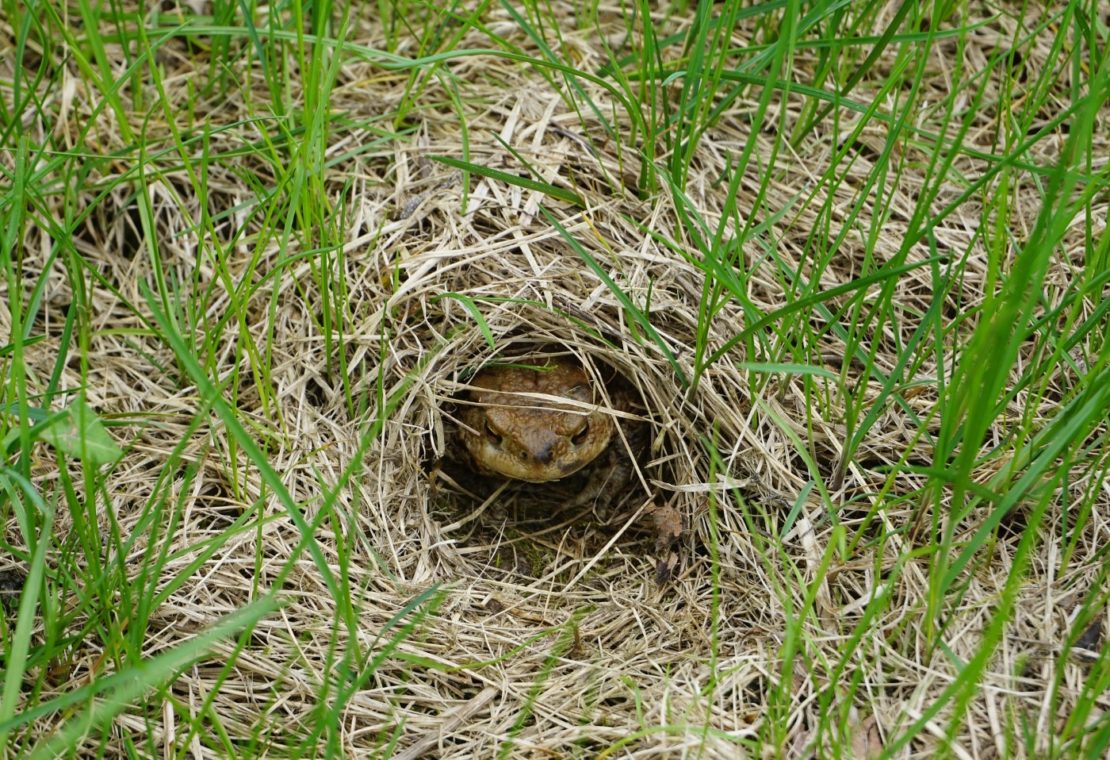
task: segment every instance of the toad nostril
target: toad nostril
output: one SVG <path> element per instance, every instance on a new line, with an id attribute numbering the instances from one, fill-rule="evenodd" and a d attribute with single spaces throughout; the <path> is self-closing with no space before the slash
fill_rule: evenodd
<path id="1" fill-rule="evenodd" d="M 549 445 L 536 453 L 536 460 L 542 464 L 547 464 L 551 462 L 553 454 L 553 447 Z"/>

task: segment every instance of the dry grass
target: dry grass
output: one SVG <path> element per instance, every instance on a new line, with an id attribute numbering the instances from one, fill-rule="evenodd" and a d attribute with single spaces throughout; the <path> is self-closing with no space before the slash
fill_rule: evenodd
<path id="1" fill-rule="evenodd" d="M 164 651 L 280 583 L 282 608 L 180 673 L 167 692 L 175 708 L 125 711 L 100 739 L 107 754 L 123 753 L 128 743 L 214 758 L 236 745 L 283 757 L 325 720 L 336 691 L 367 675 L 336 716 L 338 751 L 355 757 L 391 747 L 398 757 L 682 756 L 735 757 L 773 739 L 784 756 L 835 756 L 873 753 L 923 715 L 979 648 L 999 602 L 1028 509 L 1007 514 L 992 544 L 960 576 L 967 585 L 947 609 L 942 648 L 923 617 L 933 569 L 927 471 L 894 465 L 932 463 L 929 435 L 940 427 L 938 376 L 952 377 L 952 356 L 923 355 L 841 473 L 847 386 L 878 398 L 883 382 L 859 360 L 888 373 L 934 299 L 938 267 L 920 266 L 897 279 L 897 314 L 860 349 L 815 309 L 783 318 L 809 322 L 814 342 L 786 345 L 777 327 L 754 336 L 755 355 L 730 350 L 686 393 L 661 348 L 643 335 L 614 293 L 539 210 L 544 205 L 642 310 L 688 377 L 693 375 L 705 270 L 642 231 L 672 237 L 681 220 L 665 193 L 647 200 L 616 192 L 600 177 L 635 178 L 640 166 L 585 112 L 585 123 L 534 69 L 490 56 L 463 59 L 449 67 L 463 94 L 472 163 L 517 173 L 507 142 L 550 182 L 580 194 L 587 210 L 552 202 L 541 193 L 472 175 L 464 203 L 461 174 L 428 156 L 460 156 L 460 126 L 440 79 L 427 81 L 404 138 L 383 140 L 360 126 L 330 131 L 315 201 L 346 212 L 338 231 L 343 253 L 314 254 L 303 236 L 270 235 L 258 191 L 278 184 L 273 164 L 237 150 L 262 139 L 269 126 L 249 118 L 270 97 L 259 69 L 238 69 L 239 89 L 200 98 L 187 89 L 209 62 L 183 43 L 161 55 L 167 111 L 135 112 L 129 129 L 153 146 L 173 146 L 170 115 L 191 103 L 196 124 L 229 125 L 209 139 L 205 198 L 172 152 L 147 167 L 155 236 L 143 234 L 127 160 L 98 166 L 76 199 L 91 212 L 72 238 L 87 267 L 81 295 L 50 254 L 57 242 L 42 224 L 26 229 L 20 272 L 26 282 L 46 281 L 36 332 L 49 337 L 24 349 L 27 379 L 40 390 L 52 375 L 68 304 L 87 299 L 88 340 L 62 366 L 60 388 L 81 388 L 126 452 L 94 498 L 101 534 L 140 539 L 103 562 L 138 586 L 168 589 L 134 646 L 145 657 Z M 642 393 L 653 433 L 652 449 L 617 515 L 546 513 L 509 499 L 475 514 L 473 503 L 427 473 L 450 442 L 450 402 L 470 372 L 487 361 L 570 352 L 598 370 L 617 369 Z M 1093 489 L 1093 509 L 1080 537 L 1069 534 L 1068 497 L 1052 502 L 1009 625 L 954 736 L 945 738 L 953 708 L 947 705 L 898 756 L 930 755 L 944 745 L 957 757 L 1025 756 L 1004 737 L 1057 732 L 1088 681 L 1089 657 L 1059 657 L 1079 606 L 1105 579 L 1110 487 L 1091 479 L 1106 470 L 1073 460 L 1075 500 Z M 861 134 L 855 163 L 830 197 L 820 178 L 838 147 L 827 123 L 775 158 L 761 209 L 788 210 L 747 243 L 736 266 L 751 273 L 748 308 L 726 301 L 708 324 L 711 352 L 750 322 L 748 309 L 770 314 L 796 298 L 785 269 L 834 289 L 896 256 L 929 175 L 927 148 L 900 142 L 901 175 L 882 199 L 856 197 L 885 138 L 877 121 Z M 307 519 L 356 616 L 348 619 L 308 554 L 284 573 L 303 536 L 156 328 L 142 288 L 155 282 L 155 260 L 181 303 L 177 327 Z M 906 263 L 966 255 L 960 279 L 942 304 L 948 349 L 965 346 L 992 284 L 980 227 L 991 214 L 966 201 L 934 228 L 937 252 L 923 239 L 912 247 Z M 735 102 L 698 144 L 685 193 L 711 226 L 722 215 L 728 165 L 746 142 L 757 93 Z M 409 78 L 351 58 L 342 61 L 330 108 L 359 126 L 398 112 Z M 132 661 L 103 643 L 124 618 L 66 621 L 73 638 L 50 690 L 57 695 Z M 75 75 L 50 124 L 32 117 L 28 133 L 77 133 L 89 121 L 98 152 L 130 149 L 112 112 Z M 1083 369 L 1061 363 L 1046 389 L 1017 392 L 987 435 L 1002 441 L 1027 414 L 1027 393 L 1038 392 L 1032 430 L 1047 424 Z M 660 587 L 644 508 L 665 501 L 679 510 L 687 525 L 673 579 Z M 991 165 L 969 151 L 993 152 L 996 114 L 984 107 L 934 206 L 940 211 Z M 850 233 L 819 272 L 812 265 L 813 229 L 839 234 L 837 219 L 862 201 L 862 220 L 888 213 L 876 242 Z M 1089 254 L 1078 226 L 1052 261 L 1045 284 L 1045 308 L 1060 300 Z M 1043 197 L 1037 181 L 1022 181 L 1012 200 L 1015 239 L 1028 237 Z M 954 64 L 955 42 L 936 45 L 922 86 L 943 98 Z M 982 67 L 1006 32 L 1001 19 L 970 34 L 965 65 Z M 607 63 L 591 31 L 564 39 L 587 72 Z M 182 721 L 216 715 L 229 744 L 194 735 L 182 744 Z M 44 495 L 65 490 L 53 455 L 33 465 L 34 485 Z M 754 371 L 748 361 L 824 367 L 830 377 Z M 768 123 L 794 125 L 804 99 L 771 102 Z M 739 185 L 740 214 L 750 213 L 764 177 L 753 174 Z M 134 577 L 151 548 L 166 552 L 160 579 Z M 381 27 L 362 19 L 348 39 L 381 48 Z M 164 500 L 177 522 L 150 536 L 151 506 Z M 983 525 L 985 506 L 951 527 L 958 543 Z M 1110 155 L 1110 111 L 1102 109 L 1094 155 Z M 504 12 L 490 10 L 487 24 L 527 47 Z M 1060 144 L 1046 140 L 1024 160 L 1051 167 Z M 984 458 L 972 475 L 983 486 L 1010 462 Z M 46 737 L 69 716 L 55 711 L 25 729 Z M 61 509 L 53 529 L 64 547 L 75 516 Z M 881 87 L 881 65 L 854 95 L 864 102 Z M 1013 369 L 1012 387 L 1040 349 L 1031 342 Z M 1025 66 L 1049 67 L 1052 50 L 1034 46 Z M 1093 206 L 1095 237 L 1105 234 L 1106 196 Z M 1091 436 L 1091 457 L 1106 459 L 1104 425 Z M 754 154 L 770 161 L 775 136 L 760 136 Z M 467 303 L 477 304 L 494 340 L 488 344 Z M 610 106 L 606 91 L 582 81 L 593 101 Z M 457 47 L 490 47 L 473 29 Z M 795 62 L 802 73 L 817 65 L 809 50 Z M 920 128 L 939 132 L 932 113 L 921 111 Z M 0 335 L 12 335 L 11 313 L 2 309 Z M 12 516 L 6 541 L 24 550 Z M 78 491 L 86 486 L 79 464 L 70 463 Z M 67 219 L 61 206 L 37 212 Z"/>

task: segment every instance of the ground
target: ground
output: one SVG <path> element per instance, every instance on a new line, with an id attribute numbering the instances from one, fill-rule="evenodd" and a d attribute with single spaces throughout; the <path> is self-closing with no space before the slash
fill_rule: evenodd
<path id="1" fill-rule="evenodd" d="M 294 24 L 269 5 L 247 25 L 238 6 L 163 3 L 161 11 L 41 14 L 42 30 L 24 13 L 3 22 L 0 88 L 8 105 L 3 151 L 5 277 L 0 329 L 5 349 L 8 473 L 22 473 L 43 507 L 6 479 L 0 571 L 42 574 L 38 607 L 8 611 L 0 632 L 9 673 L 23 641 L 21 677 L 0 710 L 0 740 L 12 756 L 64 742 L 78 754 L 158 756 L 643 757 L 1083 756 L 1107 745 L 1105 620 L 1108 583 L 1107 380 L 1107 23 L 1089 3 L 1022 11 L 1018 3 L 927 15 L 868 2 L 856 17 L 814 2 L 819 23 L 797 30 L 778 7 L 703 4 L 731 34 L 701 33 L 728 75 L 689 87 L 698 56 L 682 43 L 703 17 L 678 5 L 651 17 L 668 73 L 641 90 L 639 62 L 614 75 L 611 63 L 635 52 L 624 6 L 482 4 L 473 17 L 379 4 Z M 554 350 L 625 378 L 643 400 L 651 441 L 617 514 L 537 509 L 524 498 L 475 503 L 433 476 L 451 438 L 452 405 L 477 367 Z M 71 409 L 81 398 L 120 451 L 103 459 L 32 435 L 33 410 Z M 139 692 L 82 723 L 86 687 L 111 704 L 115 673 L 138 674 Z M 662 576 L 651 513 L 664 505 L 682 520 Z"/>

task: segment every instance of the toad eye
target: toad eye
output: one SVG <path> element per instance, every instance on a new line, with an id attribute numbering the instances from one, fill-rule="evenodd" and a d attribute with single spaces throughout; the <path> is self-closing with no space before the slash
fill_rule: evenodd
<path id="1" fill-rule="evenodd" d="M 499 445 L 502 441 L 502 436 L 492 425 L 489 421 L 485 422 L 484 431 L 486 436 L 490 442 Z"/>
<path id="2" fill-rule="evenodd" d="M 588 421 L 585 421 L 582 426 L 572 437 L 572 442 L 577 446 L 582 445 L 586 440 L 589 434 L 590 428 Z"/>
<path id="3" fill-rule="evenodd" d="M 574 386 L 566 395 L 570 398 L 583 401 L 590 401 L 593 395 L 589 385 L 580 383 L 580 384 Z"/>

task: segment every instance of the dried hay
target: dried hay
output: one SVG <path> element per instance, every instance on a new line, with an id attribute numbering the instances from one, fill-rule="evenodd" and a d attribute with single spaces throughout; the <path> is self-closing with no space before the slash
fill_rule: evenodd
<path id="1" fill-rule="evenodd" d="M 615 191 L 613 183 L 638 171 L 609 144 L 586 145 L 577 115 L 532 72 L 494 59 L 466 59 L 452 68 L 467 86 L 473 162 L 510 172 L 518 168 L 494 133 L 550 178 L 588 200 L 585 213 L 502 183 L 472 177 L 464 213 L 460 174 L 426 157 L 459 154 L 459 129 L 449 109 L 420 110 L 421 138 L 342 157 L 370 135 L 341 133 L 329 150 L 341 163 L 324 181 L 332 204 L 349 208 L 344 256 L 316 257 L 234 236 L 256 196 L 227 163 L 212 164 L 207 199 L 196 198 L 183 175 L 169 172 L 151 181 L 158 240 L 144 242 L 132 199 L 120 190 L 100 200 L 75 242 L 97 271 L 90 281 L 96 333 L 88 350 L 87 395 L 94 409 L 128 423 L 115 429 L 128 448 L 100 503 L 105 532 L 139 533 L 164 475 L 181 518 L 160 585 L 184 576 L 148 624 L 146 655 L 171 646 L 267 589 L 301 540 L 296 528 L 217 419 L 193 425 L 200 397 L 165 344 L 144 329 L 149 242 L 192 301 L 177 315 L 228 398 L 310 521 L 352 462 L 352 476 L 336 493 L 339 521 L 323 519 L 314 535 L 333 570 L 347 548 L 345 588 L 359 613 L 355 630 L 336 624 L 336 604 L 307 554 L 284 582 L 286 607 L 257 626 L 241 653 L 232 641 L 179 677 L 172 690 L 192 710 L 209 698 L 226 731 L 243 738 L 262 729 L 275 752 L 314 729 L 324 682 L 341 683 L 333 659 L 350 635 L 368 652 L 383 652 L 399 611 L 429 588 L 444 590 L 437 607 L 380 662 L 343 712 L 344 750 L 353 755 L 380 749 L 403 723 L 399 757 L 489 757 L 511 734 L 517 755 L 591 754 L 638 733 L 641 753 L 735 758 L 738 738 L 755 737 L 772 689 L 794 693 L 788 755 L 812 738 L 820 702 L 837 684 L 818 679 L 831 668 L 794 663 L 792 683 L 780 684 L 787 610 L 798 608 L 836 539 L 815 479 L 849 530 L 870 520 L 874 547 L 823 576 L 799 644 L 806 657 L 834 662 L 850 650 L 845 677 L 859 672 L 870 714 L 847 722 L 870 738 L 919 715 L 954 677 L 948 654 L 925 650 L 916 624 L 928 586 L 925 565 L 910 559 L 894 584 L 886 574 L 914 546 L 913 506 L 899 498 L 921 486 L 907 473 L 883 497 L 881 464 L 931 457 L 913 433 L 934 408 L 933 365 L 915 367 L 923 387 L 887 411 L 842 477 L 835 477 L 845 430 L 838 392 L 814 402 L 797 377 L 752 377 L 739 350 L 727 354 L 685 395 L 662 348 L 645 336 L 604 281 L 539 211 L 545 205 L 618 287 L 645 311 L 683 373 L 692 374 L 704 274 L 641 229 L 668 234 L 678 225 L 673 207 Z M 606 524 L 587 513 L 539 515 L 520 503 L 481 510 L 429 476 L 429 464 L 446 452 L 450 403 L 470 372 L 488 362 L 551 354 L 574 355 L 601 374 L 615 369 L 642 394 L 653 444 L 619 514 Z M 972 709 L 957 751 L 989 754 L 1004 712 L 1026 710 L 1046 732 L 1056 718 L 1040 711 L 1053 660 L 1043 654 L 1090 581 L 1093 554 L 1076 559 L 1074 577 L 1052 578 L 1048 544 L 1025 592 L 1030 600 Z M 825 222 L 807 196 L 835 147 L 820 131 L 794 156 L 778 154 L 765 206 L 787 211 L 740 254 L 754 276 L 748 296 L 754 311 L 771 312 L 785 301 L 786 284 L 761 245 L 830 289 L 858 275 L 865 246 L 849 235 L 832 270 L 807 271 L 808 231 Z M 687 194 L 710 225 L 719 218 L 728 156 L 749 138 L 744 101 L 699 146 Z M 954 657 L 969 658 L 1003 584 L 1011 545 L 1000 541 L 990 563 L 977 568 L 950 640 Z M 357 118 L 390 111 L 402 96 L 406 79 L 350 62 L 333 105 Z M 653 502 L 673 504 L 688 526 L 673 579 L 660 588 L 644 509 Z M 899 187 L 865 214 L 889 213 L 875 251 L 889 258 L 905 235 L 923 167 L 909 162 Z M 934 231 L 944 250 L 975 249 L 976 208 L 968 204 Z M 935 284 L 926 266 L 900 280 L 904 315 L 927 311 Z M 56 339 L 71 294 L 62 274 L 51 274 L 42 330 Z M 715 313 L 706 339 L 711 352 L 748 322 L 732 301 Z M 348 312 L 325 338 L 321 268 L 329 267 L 329 287 L 344 289 Z M 103 654 L 92 637 L 79 644 L 66 690 L 91 674 Z M 165 726 L 124 715 L 117 731 L 168 742 L 175 729 L 169 711 Z M 893 600 L 859 643 L 849 638 L 868 601 L 881 591 Z M 794 360 L 839 369 L 846 348 L 831 329 L 821 351 Z M 28 234 L 27 278 L 48 259 L 50 236 L 40 228 Z M 226 283 L 249 283 L 250 321 L 219 321 L 235 308 Z M 228 257 L 218 263 L 196 225 L 204 202 Z M 213 137 L 214 156 L 257 137 L 244 122 Z M 59 347 L 46 342 L 27 348 L 29 367 L 48 378 Z M 983 297 L 972 261 L 952 315 Z M 875 335 L 878 365 L 893 368 L 898 335 Z M 1094 554 L 1108 535 L 1103 514 L 1077 550 Z M 834 218 L 857 199 L 849 179 L 831 201 Z M 93 118 L 93 104 L 79 86 L 69 119 Z M 243 162 L 233 168 L 271 184 L 270 167 Z M 1059 261 L 1059 278 L 1084 252 L 1078 238 Z M 108 111 L 101 110 L 105 151 L 119 145 Z M 46 461 L 35 484 L 46 493 L 58 487 Z M 758 178 L 743 180 L 740 199 L 749 205 L 759 192 Z M 81 372 L 73 353 L 62 382 L 76 388 Z M 1037 673 L 1015 674 L 1013 662 L 1032 653 Z M 943 737 L 944 712 L 916 744 Z M 248 110 L 234 99 L 221 105 L 233 123 Z M 477 304 L 494 341 L 489 345 L 467 303 Z M 865 177 L 869 158 L 863 148 L 849 174 Z M 602 60 L 583 39 L 584 69 Z M 259 509 L 267 516 L 260 526 L 236 521 Z M 118 566 L 139 567 L 142 542 Z M 384 398 L 391 406 L 375 432 L 375 408 Z M 777 350 L 776 334 L 765 330 L 754 341 Z M 883 136 L 868 128 L 859 142 L 879 146 Z M 1031 184 L 1017 202 L 1039 207 Z M 432 82 L 424 96 L 430 104 L 445 94 Z M 780 549 L 770 537 L 792 519 Z M 147 126 L 152 139 L 169 132 L 156 120 Z M 711 462 L 704 440 L 714 441 L 722 461 Z M 952 185 L 937 200 L 943 205 L 963 189 Z M 757 151 L 770 157 L 772 140 L 761 138 Z M 909 261 L 932 255 L 921 242 Z M 913 330 L 908 317 L 890 330 Z"/>

